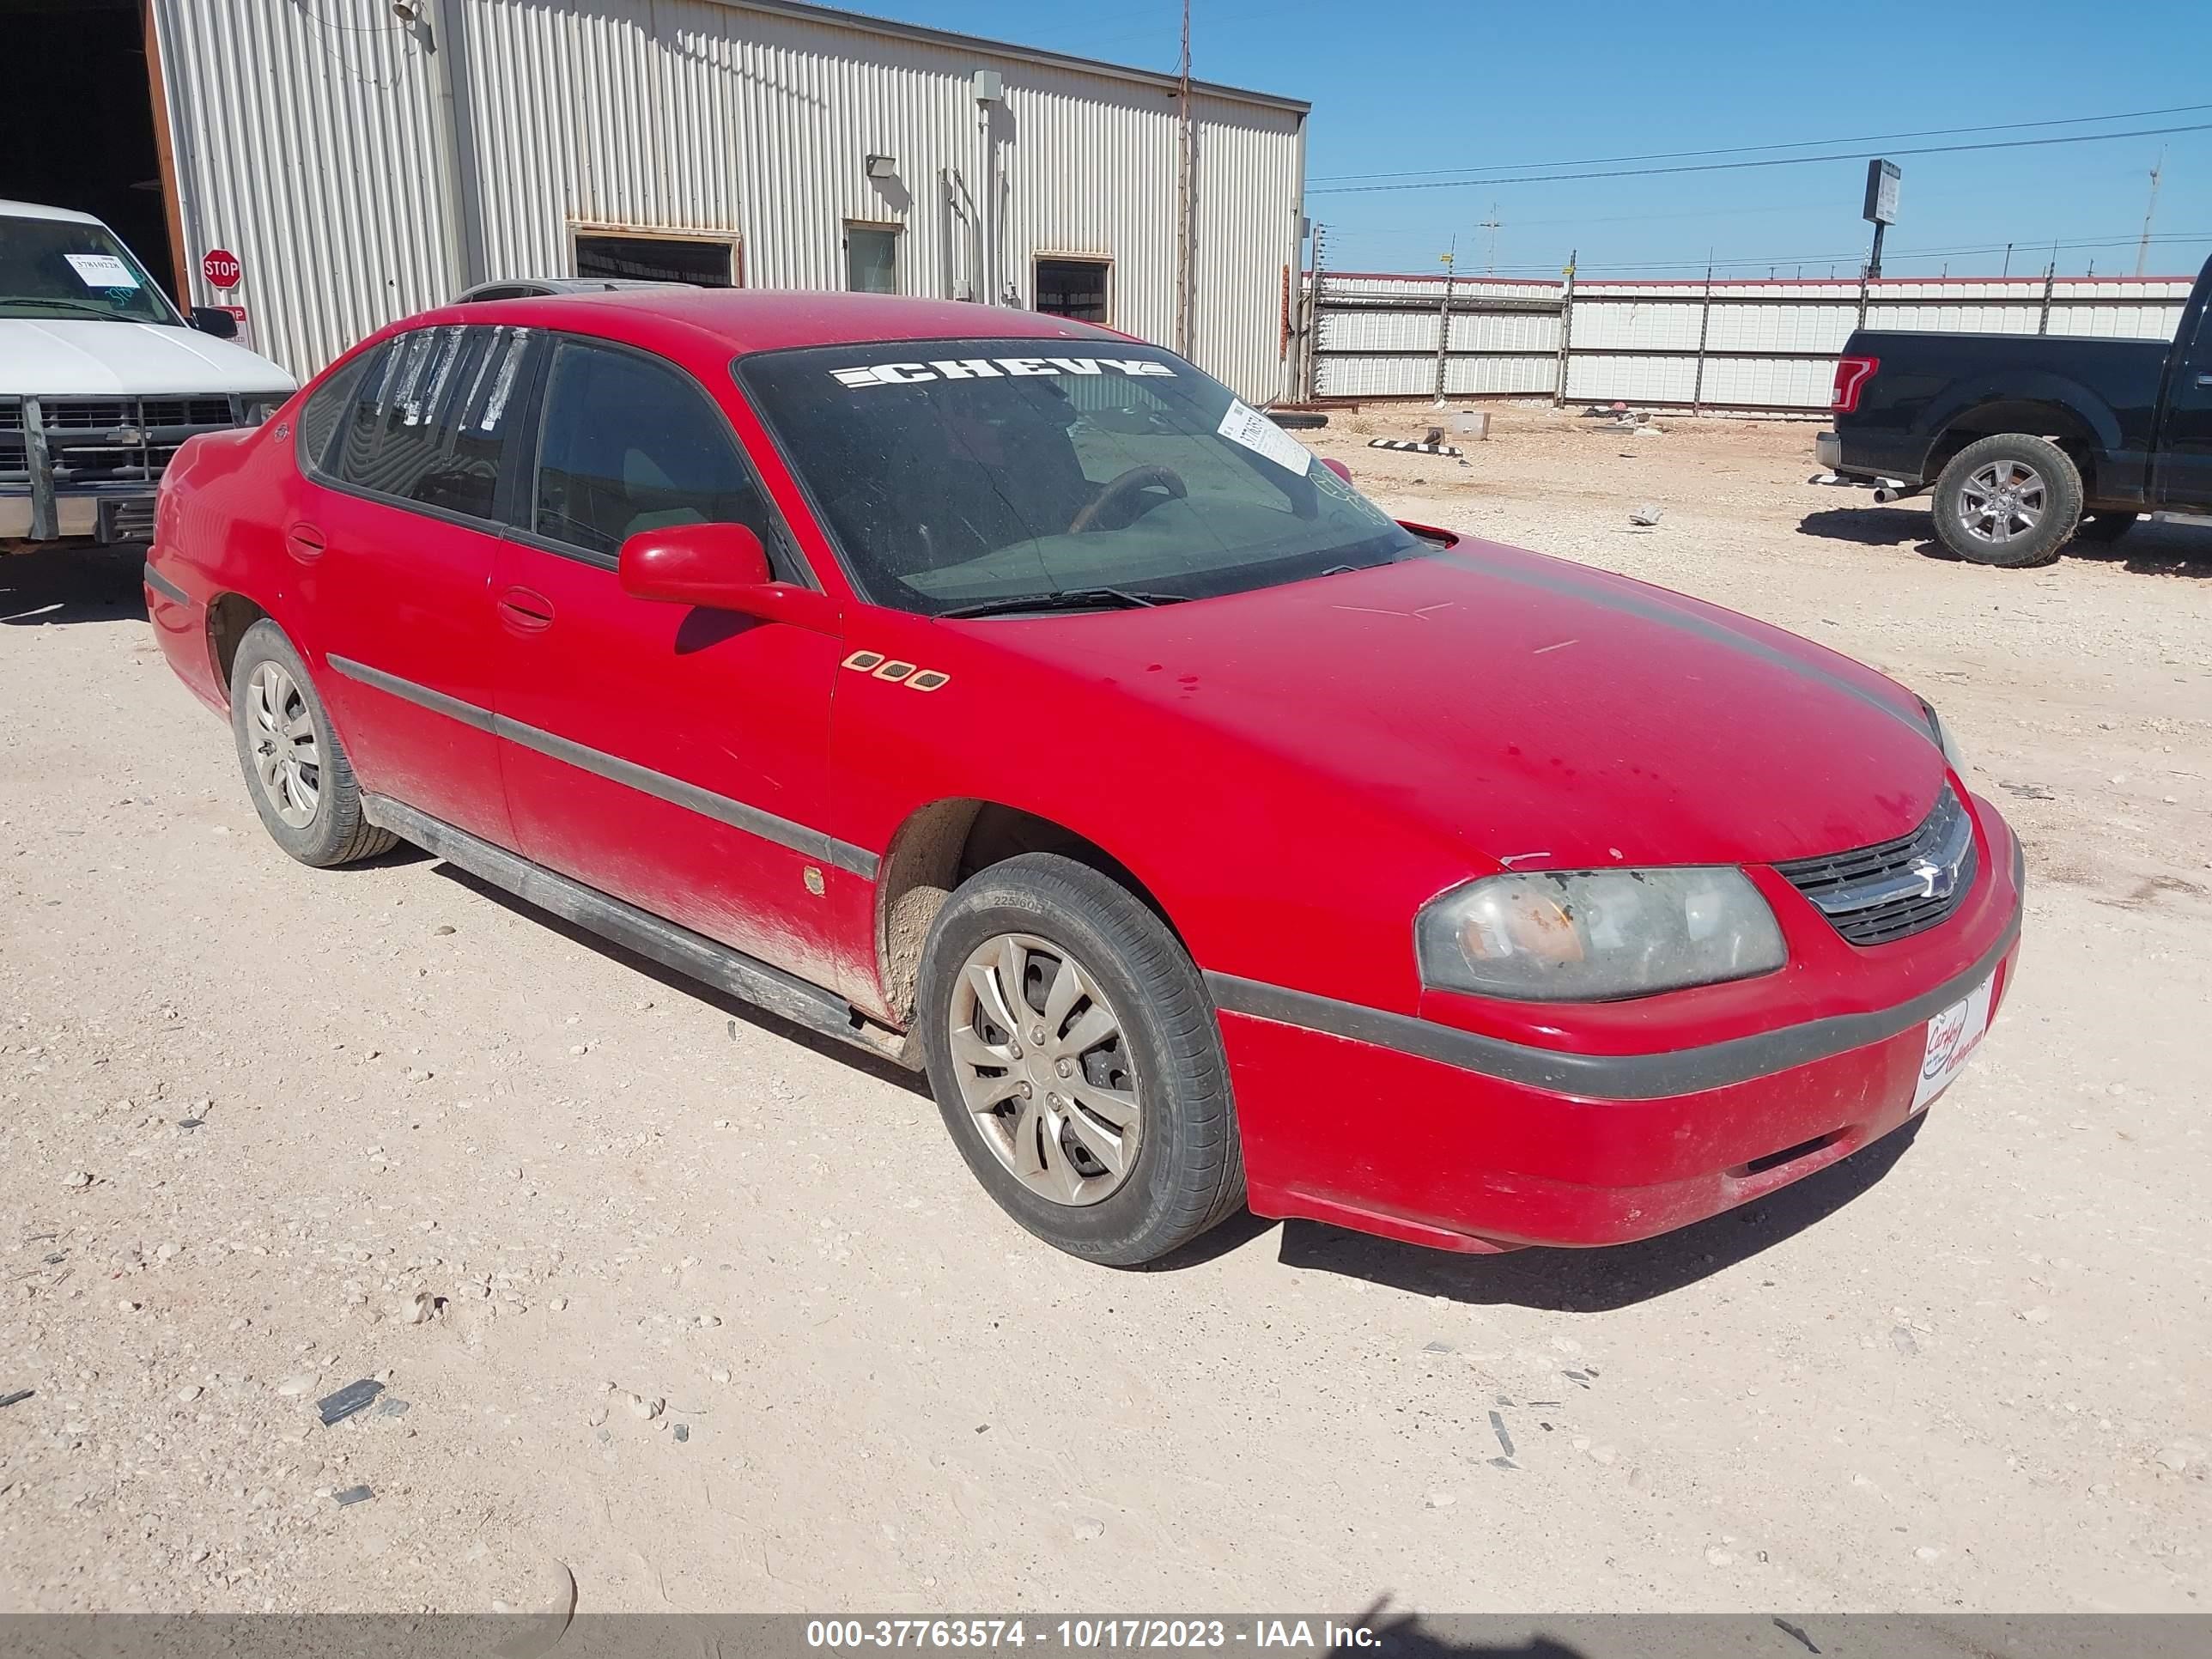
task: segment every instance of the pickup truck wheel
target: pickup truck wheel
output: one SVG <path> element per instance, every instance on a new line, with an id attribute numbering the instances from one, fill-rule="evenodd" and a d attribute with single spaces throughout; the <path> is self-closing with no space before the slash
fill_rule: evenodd
<path id="1" fill-rule="evenodd" d="M 2117 541 L 2136 525 L 2142 514 L 2133 511 L 2094 512 L 2085 515 L 2075 534 L 2076 540 L 2107 544 Z"/>
<path id="2" fill-rule="evenodd" d="M 383 853 L 396 844 L 396 836 L 366 821 L 351 768 L 297 651 L 276 623 L 265 618 L 252 624 L 241 638 L 231 670 L 230 707 L 239 757 L 256 811 L 272 839 L 295 860 L 317 868 L 338 866 Z"/>
<path id="3" fill-rule="evenodd" d="M 2075 532 L 2082 514 L 2083 489 L 2078 470 L 2064 452 L 2045 440 L 2031 435 L 2007 434 L 1978 440 L 1956 454 L 1939 475 L 1933 501 L 1936 530 L 1943 544 L 1964 561 L 2003 568 L 2027 568 L 2051 562 Z"/>
<path id="4" fill-rule="evenodd" d="M 955 892 L 937 916 L 925 948 L 917 1017 L 933 1092 L 954 1141 L 985 1190 L 1024 1228 L 1064 1251 L 1103 1265 L 1133 1267 L 1159 1258 L 1206 1231 L 1243 1204 L 1243 1162 L 1215 1012 L 1194 964 L 1160 918 L 1120 884 L 1082 863 L 1041 852 L 1021 855 L 981 871 Z"/>

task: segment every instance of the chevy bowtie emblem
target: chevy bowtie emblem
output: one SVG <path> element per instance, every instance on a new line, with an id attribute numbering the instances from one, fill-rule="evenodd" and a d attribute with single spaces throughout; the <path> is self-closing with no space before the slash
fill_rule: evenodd
<path id="1" fill-rule="evenodd" d="M 1958 863 L 1940 864 L 1925 858 L 1916 859 L 1908 872 L 1920 882 L 1923 896 L 1935 899 L 1949 898 L 1954 892 L 1958 877 Z"/>

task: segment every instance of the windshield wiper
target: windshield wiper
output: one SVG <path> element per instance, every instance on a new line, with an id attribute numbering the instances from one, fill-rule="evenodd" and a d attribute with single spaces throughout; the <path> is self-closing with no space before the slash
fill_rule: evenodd
<path id="1" fill-rule="evenodd" d="M 956 618 L 1024 612 L 1081 609 L 1144 608 L 1185 601 L 1191 596 L 1115 587 L 1090 587 L 1017 594 L 962 605 L 935 613 L 940 618 Z"/>
<path id="2" fill-rule="evenodd" d="M 64 307 L 99 319 L 135 320 L 113 311 L 94 306 L 88 302 L 53 296 L 0 296 L 0 307 L 32 306 Z"/>

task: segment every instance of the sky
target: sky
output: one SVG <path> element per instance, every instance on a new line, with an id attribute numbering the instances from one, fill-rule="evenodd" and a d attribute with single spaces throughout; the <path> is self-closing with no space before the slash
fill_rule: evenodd
<path id="1" fill-rule="evenodd" d="M 1722 276 L 1856 275 L 1871 230 L 1861 218 L 1867 158 L 1888 155 L 1903 170 L 1898 222 L 1886 234 L 1885 275 L 1981 274 L 2012 270 L 2133 274 L 2155 165 L 2163 162 L 2146 271 L 2193 275 L 2212 249 L 2212 9 L 2209 1 L 1862 0 L 1821 5 L 1771 0 L 1582 0 L 1545 5 L 1470 0 L 1192 0 L 1195 77 L 1310 100 L 1307 214 L 1326 227 L 1334 270 L 1439 272 L 1449 251 L 1459 273 L 1554 276 L 1573 254 L 1583 276 L 1698 277 L 1710 257 Z M 842 0 L 851 9 L 1084 56 L 1171 71 L 1178 52 L 1180 1 Z M 1839 158 L 1809 163 L 1565 180 L 1556 173 L 1759 161 L 1808 154 Z M 1383 175 L 1448 170 L 1472 179 L 1545 175 L 1540 180 L 1455 187 Z M 2133 132 L 2105 141 L 1911 155 L 1910 149 Z M 1609 159 L 1777 145 L 1807 147 L 1648 161 Z M 2015 130 L 1893 138 L 1885 136 L 2000 125 Z"/>

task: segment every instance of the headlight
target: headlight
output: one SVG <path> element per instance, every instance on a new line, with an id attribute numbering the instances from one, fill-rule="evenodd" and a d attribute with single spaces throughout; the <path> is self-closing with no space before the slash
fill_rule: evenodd
<path id="1" fill-rule="evenodd" d="M 1748 878 L 1733 866 L 1563 872 L 1511 872 L 1479 879 L 1440 896 L 1423 908 L 1416 924 L 1416 940 L 1422 978 L 1428 986 L 1519 1000 L 1613 1000 L 1765 974 L 1784 966 L 1787 951 L 1771 910 Z"/>
<path id="2" fill-rule="evenodd" d="M 1966 762 L 1963 751 L 1950 734 L 1931 704 L 1923 698 L 1920 704 L 1932 734 L 1938 744 L 1950 769 L 1963 777 L 1966 769 Z"/>

